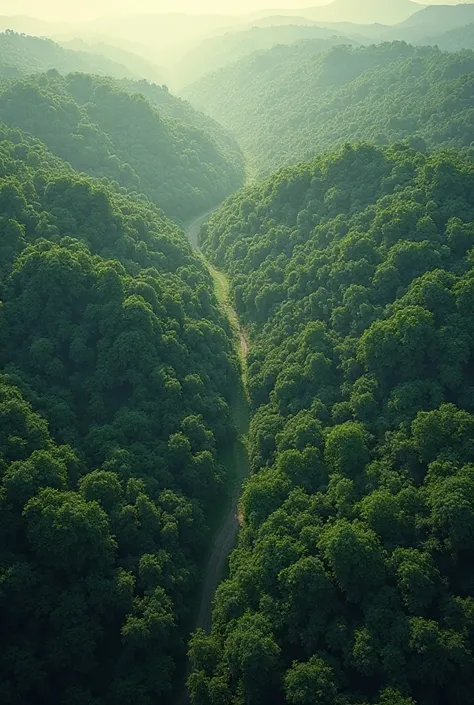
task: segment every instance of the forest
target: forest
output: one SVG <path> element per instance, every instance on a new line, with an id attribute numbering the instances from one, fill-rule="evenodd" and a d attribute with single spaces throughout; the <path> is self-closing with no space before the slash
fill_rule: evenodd
<path id="1" fill-rule="evenodd" d="M 204 252 L 230 275 L 238 313 L 248 328 L 252 343 L 247 364 L 253 415 L 248 439 L 252 473 L 241 498 L 245 524 L 230 563 L 230 576 L 217 590 L 211 636 L 197 631 L 189 649 L 194 670 L 189 681 L 193 705 L 241 704 L 338 705 L 438 705 L 471 703 L 474 637 L 473 552 L 474 526 L 474 330 L 472 312 L 474 289 L 474 162 L 452 153 L 424 154 L 400 144 L 387 149 L 366 145 L 345 145 L 339 152 L 283 172 L 232 197 L 203 229 Z"/>
<path id="2" fill-rule="evenodd" d="M 213 299 L 210 275 L 191 251 L 180 230 L 149 202 L 119 194 L 98 182 L 78 174 L 20 131 L 3 128 L 0 144 L 1 181 L 0 356 L 0 609 L 2 617 L 0 691 L 1 703 L 75 704 L 130 703 L 167 702 L 185 652 L 184 641 L 216 500 L 225 490 L 226 471 L 218 457 L 235 433 L 228 404 L 239 373 L 227 323 Z"/>
<path id="3" fill-rule="evenodd" d="M 183 94 L 196 108 L 204 110 L 237 136 L 253 169 L 259 174 L 267 175 L 280 167 L 310 159 L 318 154 L 336 149 L 347 141 L 369 140 L 383 146 L 408 138 L 423 142 L 428 149 L 439 147 L 469 148 L 473 139 L 474 109 L 472 102 L 474 59 L 473 52 L 451 53 L 443 52 L 434 47 L 414 47 L 403 42 L 386 43 L 364 47 L 337 46 L 321 53 L 320 41 L 314 46 L 308 41 L 294 46 L 277 46 L 265 52 L 258 52 L 206 76 L 184 90 Z"/>
<path id="4" fill-rule="evenodd" d="M 125 190 L 145 195 L 171 216 L 183 221 L 199 214 L 216 204 L 243 183 L 244 165 L 238 147 L 223 154 L 211 132 L 203 131 L 200 124 L 195 126 L 172 119 L 157 111 L 143 95 L 129 93 L 110 79 L 77 73 L 62 76 L 57 72 L 51 71 L 17 81 L 7 81 L 0 85 L 0 121 L 12 128 L 18 128 L 38 138 L 54 153 L 69 163 L 78 171 L 115 182 Z"/>
<path id="5" fill-rule="evenodd" d="M 474 3 L 421 7 L 409 0 L 333 0 L 324 7 L 274 9 L 249 11 L 229 3 L 228 14 L 202 11 L 140 14 L 138 7 L 84 21 L 42 15 L 43 1 L 34 19 L 15 6 L 0 24 L 0 188 L 0 705 L 472 705 L 474 681 L 474 62 L 471 38 Z"/>

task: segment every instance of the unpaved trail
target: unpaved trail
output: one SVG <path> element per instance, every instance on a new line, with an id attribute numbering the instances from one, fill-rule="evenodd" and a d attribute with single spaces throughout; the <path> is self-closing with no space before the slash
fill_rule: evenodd
<path id="1" fill-rule="evenodd" d="M 237 314 L 231 303 L 229 285 L 226 275 L 222 272 L 214 268 L 206 259 L 199 246 L 199 233 L 202 226 L 211 216 L 217 208 L 209 211 L 195 219 L 185 227 L 186 234 L 193 250 L 202 258 L 214 279 L 216 295 L 234 330 L 237 334 L 240 340 L 241 354 L 242 363 L 244 366 L 248 351 L 248 340 L 245 332 L 239 321 Z"/>
<path id="2" fill-rule="evenodd" d="M 248 350 L 248 344 L 245 332 L 241 326 L 236 312 L 232 305 L 229 293 L 229 284 L 225 275 L 216 269 L 206 260 L 199 247 L 198 237 L 201 226 L 208 220 L 213 210 L 191 222 L 186 228 L 187 237 L 193 249 L 203 259 L 213 278 L 216 296 L 234 331 L 236 339 L 240 341 L 240 357 L 242 368 L 241 385 L 232 404 L 232 413 L 239 436 L 227 454 L 227 467 L 232 480 L 229 495 L 226 499 L 220 526 L 215 536 L 207 562 L 201 589 L 201 596 L 195 624 L 195 629 L 200 628 L 209 633 L 211 629 L 213 599 L 226 568 L 228 558 L 235 545 L 240 523 L 238 506 L 243 482 L 249 473 L 248 457 L 244 439 L 248 432 L 249 412 L 244 380 L 245 362 Z M 178 705 L 188 705 L 189 699 L 187 688 L 184 688 L 181 696 L 178 700 Z"/>

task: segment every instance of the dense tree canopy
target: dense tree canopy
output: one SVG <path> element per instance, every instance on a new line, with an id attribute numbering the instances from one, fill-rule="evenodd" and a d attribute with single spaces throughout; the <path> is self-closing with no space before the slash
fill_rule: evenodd
<path id="1" fill-rule="evenodd" d="M 474 663 L 474 157 L 473 52 L 454 53 L 397 42 L 354 49 L 319 28 L 287 26 L 214 37 L 189 56 L 183 70 L 199 75 L 213 62 L 226 63 L 279 41 L 319 37 L 253 54 L 193 84 L 186 93 L 205 115 L 150 80 L 139 80 L 107 58 L 67 51 L 50 41 L 6 33 L 0 36 L 0 698 L 4 705 L 173 705 L 187 672 L 192 705 L 472 705 Z M 220 553 L 218 568 L 207 557 L 220 514 L 249 465 L 229 452 L 246 421 L 233 327 L 237 318 L 227 298 L 227 280 L 193 252 L 178 224 L 209 211 L 244 183 L 244 162 L 237 138 L 249 157 L 252 176 L 286 165 L 271 178 L 234 193 L 201 230 L 203 255 L 228 276 L 236 310 L 251 343 L 246 374 L 252 414 L 248 445 L 251 475 L 245 484 L 238 515 L 244 525 L 226 577 L 216 594 L 211 634 L 196 630 L 189 645 L 191 669 L 185 667 L 186 642 L 199 612 L 200 587 L 209 600 L 238 525 L 233 502 L 210 554 Z M 130 24 L 151 42 L 170 31 L 176 18 L 156 22 L 139 17 Z M 341 0 L 335 6 L 353 8 L 353 0 Z M 418 18 L 405 27 L 422 31 Z M 208 30 L 220 19 L 203 19 Z"/>
<path id="2" fill-rule="evenodd" d="M 77 170 L 114 181 L 125 190 L 144 194 L 171 216 L 183 220 L 200 214 L 220 201 L 243 182 L 243 164 L 238 149 L 224 153 L 212 135 L 201 127 L 169 118 L 157 110 L 140 94 L 131 95 L 110 79 L 83 74 L 71 74 L 64 78 L 54 71 L 12 82 L 5 82 L 0 88 L 0 120 L 14 128 L 19 128 L 42 140 L 50 150 L 68 162 Z"/>
<path id="3" fill-rule="evenodd" d="M 235 436 L 228 405 L 238 374 L 229 327 L 213 299 L 211 276 L 191 251 L 182 232 L 155 207 L 77 173 L 46 150 L 40 142 L 2 126 L 0 136 L 0 618 L 0 701 L 6 705 L 105 705 L 166 703 L 183 670 L 184 641 L 190 622 L 216 501 L 225 491 L 226 471 L 220 460 L 221 452 Z"/>
<path id="4" fill-rule="evenodd" d="M 472 701 L 474 658 L 474 455 L 474 332 L 472 312 L 474 285 L 474 163 L 449 152 L 428 156 L 401 144 L 388 149 L 347 145 L 337 153 L 283 172 L 230 198 L 201 232 L 207 255 L 231 276 L 236 305 L 253 341 L 248 360 L 249 385 L 254 411 L 248 443 L 253 473 L 244 490 L 241 507 L 246 521 L 230 563 L 230 575 L 217 592 L 211 636 L 196 632 L 190 645 L 193 671 L 189 681 L 193 705 L 367 705 L 469 705 Z"/>
<path id="5" fill-rule="evenodd" d="M 125 79 L 119 82 L 120 87 L 130 93 L 143 95 L 159 112 L 190 127 L 199 129 L 209 134 L 221 153 L 225 156 L 230 165 L 234 168 L 236 174 L 243 174 L 244 168 L 244 162 L 242 153 L 235 138 L 217 122 L 205 114 L 194 109 L 190 103 L 171 93 L 166 85 L 159 85 L 147 80 L 134 81 Z"/>
<path id="6" fill-rule="evenodd" d="M 474 53 L 449 54 L 432 47 L 414 47 L 398 42 L 360 48 L 336 47 L 323 54 L 309 42 L 289 47 L 282 46 L 253 55 L 207 76 L 186 89 L 183 94 L 197 107 L 208 113 L 237 136 L 256 172 L 267 174 L 279 167 L 309 159 L 315 155 L 338 147 L 346 141 L 370 140 L 383 145 L 407 138 L 416 138 L 430 148 L 436 146 L 469 148 L 473 139 L 474 110 L 472 102 L 474 75 Z"/>

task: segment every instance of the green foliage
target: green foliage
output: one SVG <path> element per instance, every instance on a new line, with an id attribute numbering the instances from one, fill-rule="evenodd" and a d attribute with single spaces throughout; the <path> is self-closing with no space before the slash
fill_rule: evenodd
<path id="1" fill-rule="evenodd" d="M 471 703 L 474 643 L 473 574 L 474 516 L 473 271 L 474 165 L 454 153 L 424 154 L 398 144 L 389 149 L 347 145 L 339 152 L 281 172 L 265 182 L 243 190 L 230 198 L 201 231 L 204 250 L 217 266 L 229 272 L 237 309 L 252 339 L 248 360 L 249 388 L 254 411 L 248 442 L 253 473 L 245 486 L 241 504 L 245 520 L 238 547 L 230 560 L 230 576 L 217 591 L 211 636 L 195 637 L 190 688 L 193 705 L 248 703 L 256 696 L 243 670 L 234 666 L 235 649 L 274 659 L 270 678 L 262 657 L 262 680 L 269 686 L 258 693 L 258 705 L 326 703 L 330 705 L 438 705 Z M 247 645 L 241 637 L 244 630 L 252 640 Z M 213 699 L 217 682 L 222 698 Z"/>
<path id="2" fill-rule="evenodd" d="M 210 132 L 204 131 L 199 117 L 196 124 L 191 124 L 189 109 L 187 124 L 169 118 L 157 110 L 139 93 L 129 93 L 112 80 L 84 74 L 73 74 L 63 77 L 53 71 L 16 82 L 5 82 L 0 90 L 0 120 L 12 128 L 18 128 L 40 139 L 50 151 L 71 164 L 74 169 L 104 180 L 113 181 L 122 191 L 143 194 L 172 217 L 183 220 L 199 214 L 220 201 L 243 182 L 243 166 L 237 150 L 224 153 Z"/>
<path id="3" fill-rule="evenodd" d="M 6 705 L 59 705 L 67 704 L 120 705 L 171 702 L 184 665 L 185 647 L 209 536 L 208 524 L 227 479 L 220 455 L 235 436 L 228 405 L 238 374 L 230 329 L 212 295 L 212 279 L 200 260 L 193 255 L 183 233 L 150 202 L 126 194 L 78 173 L 47 151 L 40 141 L 0 126 L 0 602 L 0 701 Z"/>
<path id="4" fill-rule="evenodd" d="M 335 696 L 337 691 L 333 681 L 331 668 L 327 666 L 323 660 L 313 656 L 308 663 L 299 663 L 295 662 L 292 667 L 287 673 L 285 677 L 286 695 L 287 702 L 293 705 L 310 705 L 316 701 L 322 705 L 333 705 L 335 701 Z"/>
<path id="5" fill-rule="evenodd" d="M 140 76 L 124 66 L 120 60 L 120 55 L 111 59 L 103 55 L 99 51 L 95 53 L 67 50 L 49 39 L 19 34 L 9 30 L 0 34 L 0 76 L 6 78 L 14 78 L 26 74 L 39 73 L 54 69 L 61 73 L 80 72 L 91 73 L 118 78 L 135 78 Z"/>
<path id="6" fill-rule="evenodd" d="M 281 46 L 249 56 L 201 79 L 183 92 L 192 104 L 206 112 L 235 134 L 249 158 L 252 167 L 259 173 L 267 174 L 284 165 L 297 163 L 338 147 L 346 141 L 370 140 L 383 146 L 405 138 L 421 149 L 436 147 L 460 147 L 468 151 L 472 141 L 473 108 L 471 98 L 473 87 L 474 55 L 470 52 L 447 54 L 434 47 L 415 47 L 399 42 L 356 48 L 337 46 L 326 52 L 309 42 L 291 46 Z M 328 204 L 344 209 L 344 195 L 335 190 L 327 194 Z"/>
<path id="7" fill-rule="evenodd" d="M 243 180 L 244 168 L 244 161 L 242 153 L 238 144 L 234 137 L 217 122 L 204 113 L 195 110 L 190 103 L 170 93 L 166 85 L 159 85 L 147 80 L 134 81 L 128 80 L 121 80 L 118 85 L 131 94 L 139 94 L 144 96 L 156 110 L 168 117 L 185 124 L 191 128 L 201 130 L 211 137 L 221 154 L 225 156 L 228 163 L 235 173 L 235 180 L 240 175 Z M 241 185 L 236 180 L 235 185 Z"/>

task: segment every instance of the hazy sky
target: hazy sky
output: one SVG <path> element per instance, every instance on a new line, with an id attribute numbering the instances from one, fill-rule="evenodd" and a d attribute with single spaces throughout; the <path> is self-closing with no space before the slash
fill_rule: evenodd
<path id="1" fill-rule="evenodd" d="M 129 14 L 153 12 L 175 12 L 232 14 L 243 13 L 268 8 L 301 8 L 326 4 L 331 0 L 0 0 L 0 14 L 11 15 L 23 14 L 50 20 L 56 19 L 61 21 L 83 19 L 112 14 Z"/>
<path id="2" fill-rule="evenodd" d="M 87 19 L 98 16 L 124 14 L 167 12 L 171 11 L 195 13 L 200 12 L 208 13 L 213 12 L 226 14 L 241 13 L 267 8 L 299 8 L 327 4 L 328 0 L 0 0 L 0 14 L 10 15 L 24 14 L 50 20 L 72 20 Z M 440 0 L 426 0 L 426 4 L 438 4 Z M 447 4 L 462 0 L 441 0 Z"/>
<path id="3" fill-rule="evenodd" d="M 324 0 L 314 2 L 305 0 L 243 0 L 0 0 L 0 13 L 5 14 L 27 14 L 32 16 L 63 20 L 85 18 L 103 15 L 122 13 L 174 12 L 205 13 L 217 12 L 225 14 L 242 13 L 267 7 L 304 7 L 325 4 Z"/>

